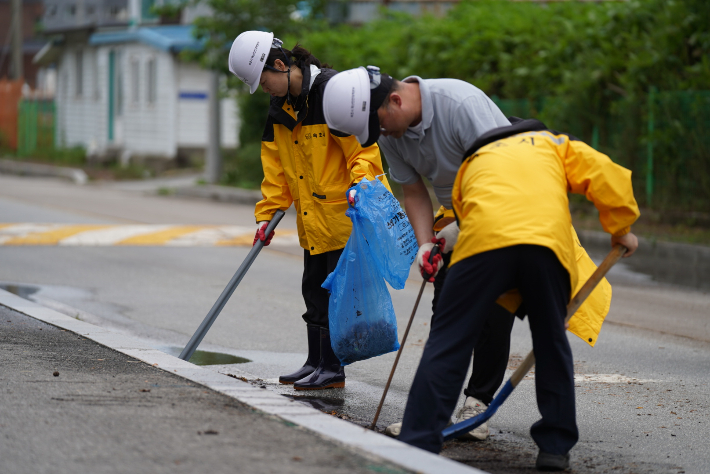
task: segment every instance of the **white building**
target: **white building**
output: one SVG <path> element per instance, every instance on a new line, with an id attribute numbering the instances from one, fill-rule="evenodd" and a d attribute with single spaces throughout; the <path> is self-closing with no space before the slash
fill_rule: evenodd
<path id="1" fill-rule="evenodd" d="M 203 152 L 208 141 L 208 99 L 211 72 L 195 64 L 182 61 L 177 54 L 186 49 L 198 49 L 201 44 L 191 35 L 191 25 L 166 25 L 162 26 L 146 26 L 65 36 L 61 42 L 55 42 L 44 54 L 57 65 L 57 82 L 56 99 L 57 113 L 56 138 L 58 146 L 84 146 L 89 154 L 98 156 L 117 155 L 126 161 L 131 157 L 149 157 L 171 159 L 193 152 Z M 221 139 L 223 148 L 237 147 L 239 127 L 235 100 L 231 96 L 221 99 Z"/>

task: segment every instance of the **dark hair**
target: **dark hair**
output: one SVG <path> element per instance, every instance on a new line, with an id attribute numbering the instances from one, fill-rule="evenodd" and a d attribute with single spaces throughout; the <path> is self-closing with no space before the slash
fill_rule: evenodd
<path id="1" fill-rule="evenodd" d="M 281 49 L 275 48 L 271 48 L 270 53 L 266 61 L 267 65 L 274 67 L 275 60 L 279 59 L 287 65 L 287 61 L 283 54 L 287 56 L 292 65 L 295 63 L 297 67 L 301 68 L 313 65 L 319 68 L 330 68 L 331 66 L 321 62 L 307 50 L 298 44 L 297 44 L 290 50 L 282 47 Z"/>

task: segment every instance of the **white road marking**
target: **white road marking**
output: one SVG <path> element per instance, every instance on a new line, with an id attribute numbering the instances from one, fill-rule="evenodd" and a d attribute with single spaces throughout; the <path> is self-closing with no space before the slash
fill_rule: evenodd
<path id="1" fill-rule="evenodd" d="M 255 227 L 249 226 L 214 226 L 158 225 L 147 224 L 141 225 L 106 225 L 101 228 L 85 229 L 80 226 L 65 224 L 11 223 L 6 224 L 0 223 L 0 245 L 27 245 L 94 246 L 132 245 L 189 247 L 198 246 L 251 246 L 254 237 Z M 296 230 L 285 229 L 276 232 L 272 245 L 279 247 L 299 247 L 299 240 Z"/>
<path id="2" fill-rule="evenodd" d="M 576 374 L 574 378 L 576 383 L 602 383 L 619 384 L 650 383 L 661 382 L 661 380 L 651 379 L 640 379 L 628 377 L 620 374 Z"/>
<path id="3" fill-rule="evenodd" d="M 125 239 L 139 235 L 149 234 L 170 228 L 170 225 L 122 225 L 98 230 L 82 232 L 73 236 L 66 238 L 58 243 L 62 246 L 108 246 L 113 245 Z"/>

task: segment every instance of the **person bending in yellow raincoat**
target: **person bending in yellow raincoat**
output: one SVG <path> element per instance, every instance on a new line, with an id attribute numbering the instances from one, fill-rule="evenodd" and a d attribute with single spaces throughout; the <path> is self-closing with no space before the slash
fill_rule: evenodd
<path id="1" fill-rule="evenodd" d="M 337 73 L 298 45 L 289 52 L 271 32 L 248 31 L 238 35 L 230 49 L 229 70 L 249 86 L 251 94 L 260 86 L 272 96 L 261 148 L 261 158 L 265 177 L 261 186 L 263 198 L 256 206 L 255 215 L 258 226 L 255 241 L 260 238 L 267 246 L 273 235 L 265 235 L 266 226 L 278 209 L 287 210 L 293 203 L 298 214 L 297 223 L 300 244 L 304 249 L 304 267 L 302 290 L 307 312 L 303 315 L 307 327 L 308 356 L 304 365 L 293 373 L 280 376 L 279 381 L 300 390 L 345 387 L 345 373 L 331 347 L 328 325 L 328 292 L 320 286 L 333 270 L 351 233 L 352 223 L 345 215 L 348 204 L 346 193 L 349 188 L 364 178 L 371 180 L 384 174 L 378 145 L 363 148 L 353 136 L 330 130 L 326 124 L 322 108 L 322 98 L 326 83 Z M 388 181 L 382 176 L 381 181 L 389 189 Z"/>
<path id="2" fill-rule="evenodd" d="M 407 401 L 399 440 L 432 452 L 439 452 L 443 443 L 442 433 L 454 408 L 465 376 L 468 359 L 489 313 L 490 305 L 503 293 L 516 288 L 522 295 L 531 329 L 536 366 L 535 380 L 537 404 L 542 418 L 531 427 L 531 435 L 540 450 L 535 466 L 542 470 L 562 470 L 569 467 L 569 452 L 578 439 L 575 410 L 573 359 L 564 326 L 567 305 L 578 282 L 574 235 L 570 227 L 568 192 L 583 194 L 597 206 L 603 228 L 612 235 L 611 243 L 627 246 L 629 257 L 639 244 L 629 228 L 640 215 L 631 186 L 631 172 L 615 164 L 606 156 L 573 137 L 548 129 L 538 120 L 524 120 L 509 126 L 497 128 L 480 136 L 466 155 L 454 182 L 452 201 L 460 231 L 430 334 Z"/>

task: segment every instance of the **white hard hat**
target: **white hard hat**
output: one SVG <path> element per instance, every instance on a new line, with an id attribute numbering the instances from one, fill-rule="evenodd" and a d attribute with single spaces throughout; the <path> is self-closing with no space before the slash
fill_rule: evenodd
<path id="1" fill-rule="evenodd" d="M 376 142 L 380 134 L 380 129 L 377 111 L 388 95 L 393 82 L 392 78 L 385 74 L 380 74 L 379 68 L 372 66 L 362 67 L 341 72 L 332 77 L 328 82 L 325 89 L 323 101 L 323 110 L 326 122 L 329 128 L 355 136 L 364 148 Z"/>
<path id="2" fill-rule="evenodd" d="M 355 135 L 361 144 L 368 139 L 368 119 L 369 113 L 370 91 L 368 74 L 364 67 L 348 70 L 335 75 L 328 82 L 325 89 L 323 103 L 323 111 L 328 127 L 351 135 Z"/>
<path id="3" fill-rule="evenodd" d="M 247 85 L 249 86 L 251 95 L 255 92 L 259 85 L 259 80 L 274 40 L 274 34 L 270 32 L 254 31 L 247 31 L 240 34 L 234 41 L 231 47 L 228 60 L 229 70 Z"/>

